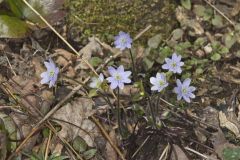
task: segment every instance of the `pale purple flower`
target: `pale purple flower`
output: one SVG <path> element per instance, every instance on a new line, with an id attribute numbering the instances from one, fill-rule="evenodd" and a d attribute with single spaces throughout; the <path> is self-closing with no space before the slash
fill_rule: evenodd
<path id="1" fill-rule="evenodd" d="M 100 88 L 103 81 L 104 81 L 104 77 L 102 73 L 98 76 L 100 77 L 95 77 L 91 78 L 91 83 L 88 85 L 92 88 Z"/>
<path id="2" fill-rule="evenodd" d="M 177 100 L 181 100 L 183 98 L 186 102 L 190 103 L 190 98 L 195 98 L 195 96 L 192 92 L 196 90 L 196 88 L 192 86 L 190 86 L 191 80 L 192 79 L 189 78 L 185 79 L 183 83 L 178 79 L 177 79 L 176 83 L 177 81 L 177 87 L 174 88 L 174 91 L 177 95 Z"/>
<path id="3" fill-rule="evenodd" d="M 125 49 L 126 48 L 131 48 L 132 39 L 129 34 L 121 31 L 120 30 L 119 35 L 115 36 L 115 40 L 114 43 L 115 47 L 120 49 L 121 51 Z"/>
<path id="4" fill-rule="evenodd" d="M 111 83 L 110 86 L 111 89 L 114 89 L 118 87 L 121 89 L 125 88 L 124 87 L 124 83 L 131 83 L 131 79 L 130 81 L 129 76 L 131 75 L 131 71 L 124 71 L 124 67 L 121 65 L 116 69 L 112 67 L 108 67 L 108 70 L 111 76 L 107 78 L 108 82 Z"/>
<path id="5" fill-rule="evenodd" d="M 168 86 L 168 84 L 166 80 L 166 77 L 164 73 L 158 73 L 157 72 L 156 77 L 152 77 L 151 76 L 150 81 L 153 86 L 151 88 L 152 91 L 156 91 L 161 92 L 164 88 Z"/>
<path id="6" fill-rule="evenodd" d="M 45 66 L 46 66 L 47 70 L 46 72 L 41 73 L 41 75 L 40 75 L 42 79 L 40 83 L 43 84 L 49 84 L 49 88 L 50 88 L 56 84 L 54 83 L 56 83 L 59 72 L 59 69 L 52 60 L 53 59 L 49 59 L 49 62 L 44 62 Z"/>
<path id="7" fill-rule="evenodd" d="M 165 58 L 166 65 L 165 63 L 162 67 L 164 69 L 166 69 L 173 72 L 174 73 L 181 73 L 182 71 L 181 66 L 185 65 L 184 64 L 184 62 L 181 62 L 181 55 L 178 55 L 175 53 L 174 52 L 171 59 L 167 58 Z"/>

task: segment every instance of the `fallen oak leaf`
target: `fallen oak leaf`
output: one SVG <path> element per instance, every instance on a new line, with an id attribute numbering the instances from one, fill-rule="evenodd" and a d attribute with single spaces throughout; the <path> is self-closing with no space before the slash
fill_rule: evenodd
<path id="1" fill-rule="evenodd" d="M 60 136 L 65 138 L 68 142 L 74 139 L 78 136 L 79 136 L 84 139 L 87 144 L 92 147 L 94 146 L 94 137 L 99 133 L 98 129 L 94 123 L 88 119 L 88 117 L 94 114 L 94 110 L 92 108 L 94 104 L 92 100 L 87 98 L 78 98 L 66 104 L 56 112 L 53 116 L 56 119 L 68 122 L 68 123 L 61 122 L 57 121 L 62 127 L 61 131 L 59 133 Z M 75 126 L 73 126 L 76 125 L 81 127 L 81 129 Z M 74 125 L 70 125 L 73 124 L 75 124 Z"/>

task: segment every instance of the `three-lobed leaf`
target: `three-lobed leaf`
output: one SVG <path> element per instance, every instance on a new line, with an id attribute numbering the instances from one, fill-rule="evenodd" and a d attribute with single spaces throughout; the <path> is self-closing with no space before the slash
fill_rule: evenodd
<path id="1" fill-rule="evenodd" d="M 25 22 L 21 20 L 16 17 L 13 17 L 5 15 L 0 15 L 0 38 L 21 38 L 26 36 L 29 30 L 28 26 Z"/>

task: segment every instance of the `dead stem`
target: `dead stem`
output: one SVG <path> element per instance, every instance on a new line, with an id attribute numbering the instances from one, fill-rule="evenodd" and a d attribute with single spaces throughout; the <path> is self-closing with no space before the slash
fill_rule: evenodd
<path id="1" fill-rule="evenodd" d="M 115 144 L 114 144 L 104 128 L 94 116 L 91 116 L 92 121 L 96 124 L 103 134 L 104 136 L 108 141 L 113 148 L 118 154 L 122 160 L 126 160 L 124 157 L 124 156 Z"/>

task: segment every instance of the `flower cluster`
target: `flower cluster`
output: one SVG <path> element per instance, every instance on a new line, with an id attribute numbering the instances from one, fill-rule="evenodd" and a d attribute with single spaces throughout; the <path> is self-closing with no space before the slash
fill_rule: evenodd
<path id="1" fill-rule="evenodd" d="M 131 83 L 131 79 L 129 78 L 132 73 L 131 71 L 124 71 L 123 65 L 121 65 L 117 68 L 111 67 L 113 66 L 108 67 L 108 71 L 110 76 L 106 79 L 110 84 L 110 89 L 123 89 L 125 84 Z M 177 100 L 183 99 L 190 104 L 192 98 L 195 98 L 195 95 L 193 93 L 197 88 L 190 86 L 191 80 L 189 77 L 182 82 L 178 78 L 176 81 L 177 86 L 174 88 L 173 92 L 177 94 Z M 47 69 L 47 71 L 42 73 L 41 76 L 42 77 L 41 84 L 48 84 L 50 88 L 55 85 L 59 73 L 59 69 L 50 58 L 48 62 L 44 62 Z M 181 61 L 182 57 L 176 53 L 173 53 L 171 58 L 165 58 L 165 64 L 162 65 L 162 69 L 167 70 L 170 72 L 180 74 L 182 73 L 182 67 L 185 63 Z M 152 85 L 151 90 L 159 92 L 163 91 L 168 85 L 167 78 L 165 73 L 157 73 L 155 77 L 150 77 L 150 82 Z M 132 45 L 132 39 L 129 34 L 121 31 L 115 38 L 115 42 L 114 43 L 116 48 L 120 49 L 121 51 L 127 48 L 130 49 Z M 104 81 L 104 76 L 102 73 L 97 77 L 93 77 L 89 86 L 95 89 L 101 89 L 102 84 Z"/>
<path id="2" fill-rule="evenodd" d="M 185 79 L 183 83 L 178 79 L 177 78 L 176 84 L 177 82 L 177 87 L 174 88 L 174 93 L 178 94 L 177 95 L 177 99 L 180 100 L 183 98 L 186 102 L 190 103 L 190 98 L 195 98 L 195 96 L 193 93 L 196 89 L 195 87 L 191 86 L 190 87 L 191 79 L 187 78 L 188 79 Z M 161 67 L 164 69 L 168 70 L 169 72 L 178 73 L 180 74 L 182 71 L 181 67 L 185 64 L 181 60 L 181 55 L 177 55 L 176 53 L 173 53 L 172 58 L 165 58 L 165 64 Z M 150 82 L 153 86 L 151 88 L 152 91 L 156 91 L 161 92 L 164 88 L 168 86 L 168 82 L 167 84 L 165 73 L 157 73 L 156 78 L 155 77 L 151 77 L 150 80 Z"/>

